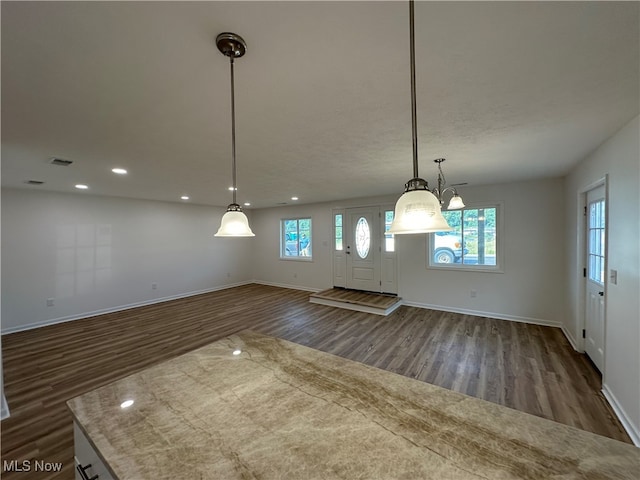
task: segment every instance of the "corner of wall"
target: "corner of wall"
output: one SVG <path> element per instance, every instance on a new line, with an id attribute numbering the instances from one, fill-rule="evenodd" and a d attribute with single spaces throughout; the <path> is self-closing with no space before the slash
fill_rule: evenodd
<path id="1" fill-rule="evenodd" d="M 603 384 L 602 389 L 603 394 L 615 413 L 633 442 L 638 447 L 640 447 L 640 428 L 634 424 L 629 415 L 627 414 L 622 406 L 610 389 L 607 384 Z"/>

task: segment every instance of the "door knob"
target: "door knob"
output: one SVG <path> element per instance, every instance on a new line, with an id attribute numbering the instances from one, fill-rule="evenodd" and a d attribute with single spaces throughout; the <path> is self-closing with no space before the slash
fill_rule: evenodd
<path id="1" fill-rule="evenodd" d="M 598 293 L 600 296 L 604 296 L 604 292 L 603 291 L 599 291 Z"/>

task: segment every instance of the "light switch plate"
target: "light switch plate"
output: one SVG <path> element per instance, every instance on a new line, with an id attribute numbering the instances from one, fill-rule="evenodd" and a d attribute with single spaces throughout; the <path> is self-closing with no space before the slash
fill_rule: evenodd
<path id="1" fill-rule="evenodd" d="M 610 272 L 610 283 L 614 285 L 617 285 L 617 270 L 613 269 L 611 269 Z"/>

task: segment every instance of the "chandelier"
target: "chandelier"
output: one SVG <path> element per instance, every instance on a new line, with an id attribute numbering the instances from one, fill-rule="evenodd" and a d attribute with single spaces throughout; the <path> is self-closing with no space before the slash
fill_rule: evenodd
<path id="1" fill-rule="evenodd" d="M 442 158 L 433 161 L 438 164 L 438 187 L 430 190 L 427 181 L 419 177 L 418 170 L 416 98 L 414 11 L 414 0 L 409 1 L 410 32 L 411 99 L 412 121 L 413 171 L 413 178 L 406 183 L 404 192 L 396 203 L 394 219 L 388 232 L 392 234 L 412 234 L 452 230 L 441 212 L 441 208 L 444 203 L 444 194 L 449 191 L 453 193 L 447 209 L 459 209 L 464 207 L 464 203 L 453 186 L 447 187 L 441 165 L 446 160 Z"/>

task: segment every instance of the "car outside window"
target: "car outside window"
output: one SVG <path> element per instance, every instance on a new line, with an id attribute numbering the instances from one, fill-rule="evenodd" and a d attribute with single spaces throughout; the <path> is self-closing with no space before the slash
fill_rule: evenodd
<path id="1" fill-rule="evenodd" d="M 466 207 L 460 210 L 448 211 L 442 211 L 443 215 L 453 230 L 445 232 L 438 232 L 430 234 L 428 249 L 428 267 L 433 268 L 468 270 L 501 271 L 500 230 L 500 205 L 487 205 L 483 206 Z"/>

